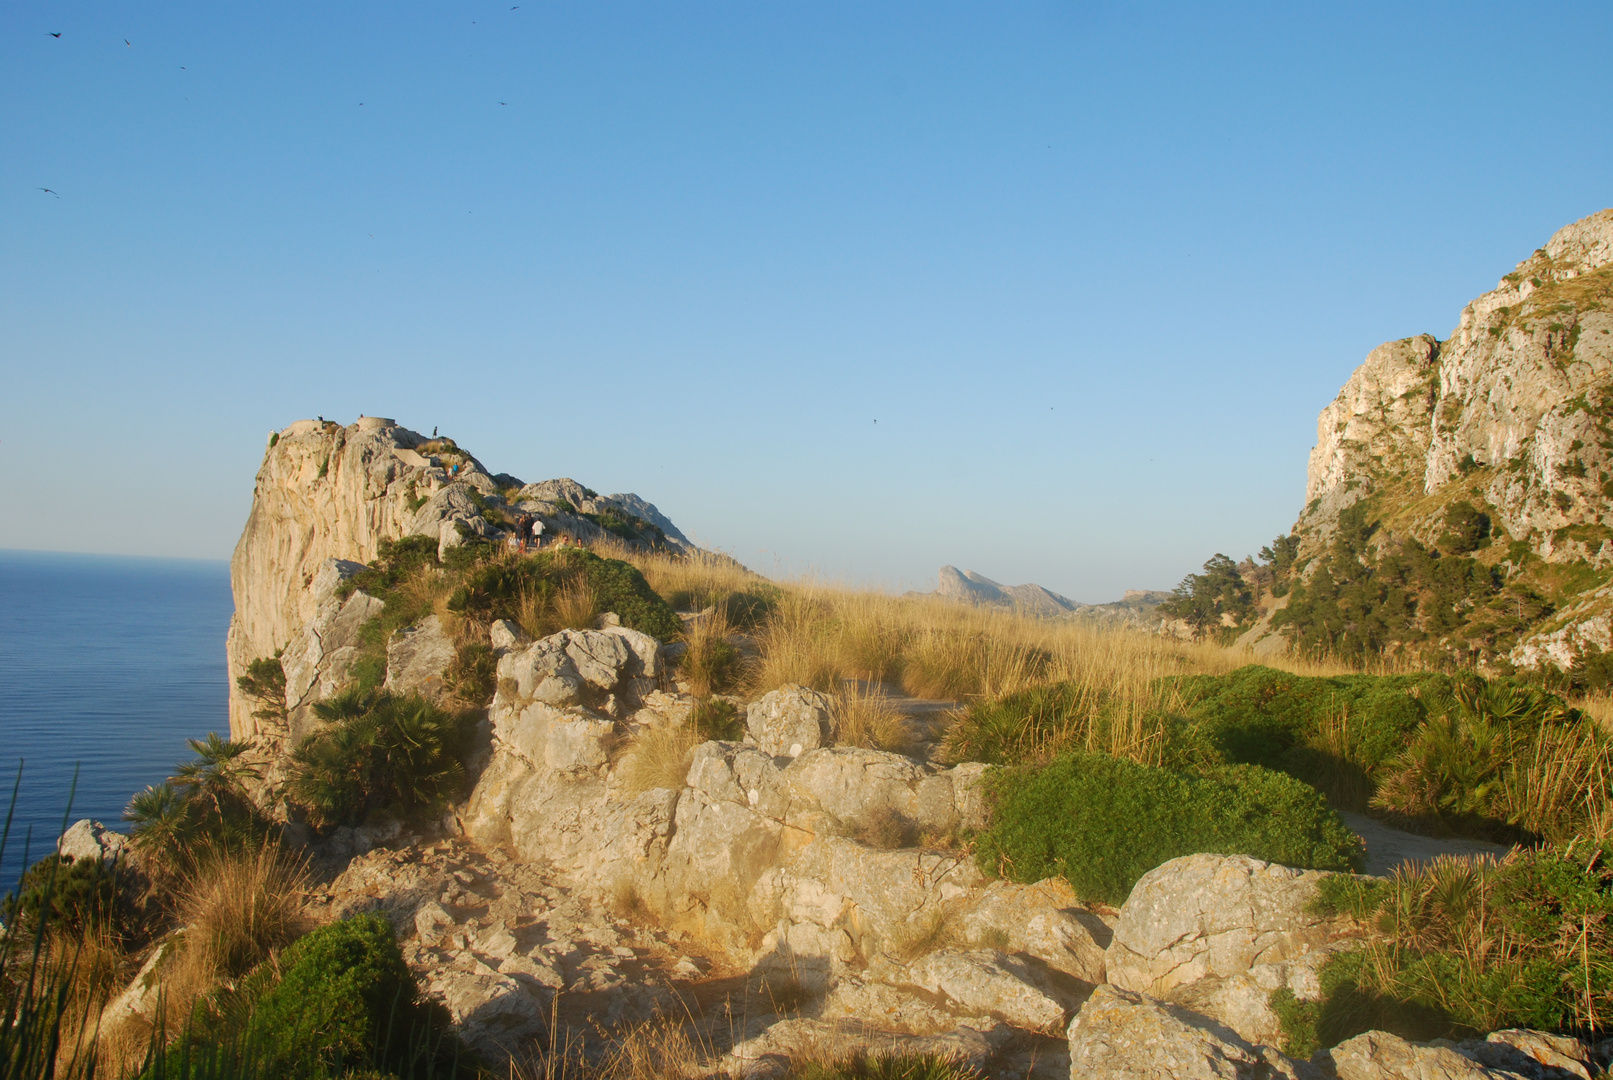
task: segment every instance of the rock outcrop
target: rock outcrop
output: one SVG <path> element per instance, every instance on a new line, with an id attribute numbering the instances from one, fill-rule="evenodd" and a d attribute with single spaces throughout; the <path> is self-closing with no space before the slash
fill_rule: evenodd
<path id="1" fill-rule="evenodd" d="M 604 497 L 570 479 L 524 485 L 506 474 L 490 475 L 477 459 L 446 440 L 429 439 L 380 417 L 365 417 L 348 426 L 321 420 L 302 420 L 272 434 L 256 479 L 250 514 L 230 564 L 235 605 L 226 645 L 231 686 L 230 729 L 235 738 L 263 737 L 278 745 L 289 732 L 266 729 L 262 708 L 234 687 L 252 661 L 281 653 L 287 674 L 287 722 L 295 736 L 311 722 L 309 708 L 344 681 L 358 626 L 376 613 L 379 602 L 358 592 L 345 596 L 337 587 L 358 568 L 375 560 L 383 543 L 418 536 L 437 541 L 440 551 L 461 544 L 467 535 L 493 539 L 506 535 L 510 518 L 522 514 L 545 524 L 548 534 L 588 541 L 609 536 L 617 542 L 690 549 L 687 539 L 655 507 L 634 494 Z"/>
<path id="2" fill-rule="evenodd" d="M 1331 581 L 1359 576 L 1358 562 L 1401 551 L 1413 540 L 1425 550 L 1471 557 L 1479 566 L 1461 595 L 1440 599 L 1459 608 L 1458 626 L 1411 611 L 1410 622 L 1378 633 L 1470 661 L 1568 667 L 1587 652 L 1613 647 L 1613 521 L 1607 520 L 1613 497 L 1613 210 L 1604 210 L 1564 227 L 1488 292 L 1468 304 L 1445 341 L 1426 334 L 1387 343 L 1372 351 L 1318 418 L 1316 443 L 1308 461 L 1306 502 L 1293 532 L 1300 543 L 1293 563 L 1282 561 L 1277 571 L 1304 585 L 1325 568 Z M 1281 647 L 1268 624 L 1274 607 L 1263 601 L 1245 645 Z M 1478 525 L 1468 537 L 1449 531 L 1453 512 Z M 1251 562 L 1242 568 L 1256 591 L 1272 586 Z M 1435 590 L 1431 581 L 1397 586 L 1410 594 Z M 1334 554 L 1333 542 L 1348 534 L 1350 551 Z"/>

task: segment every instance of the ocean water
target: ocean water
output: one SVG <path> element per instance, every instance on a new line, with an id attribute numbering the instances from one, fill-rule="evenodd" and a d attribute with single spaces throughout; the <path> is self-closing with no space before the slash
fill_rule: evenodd
<path id="1" fill-rule="evenodd" d="M 232 606 L 227 562 L 132 558 L 0 551 L 0 822 L 23 763 L 15 816 L 0 866 L 0 893 L 12 887 L 24 865 L 24 840 L 32 830 L 30 859 L 49 854 L 67 811 L 71 821 L 90 816 L 122 830 L 121 812 L 134 792 L 171 774 L 175 763 L 190 756 L 185 739 L 228 733 L 225 637 Z M 69 811 L 68 802 L 75 767 L 80 771 Z"/>

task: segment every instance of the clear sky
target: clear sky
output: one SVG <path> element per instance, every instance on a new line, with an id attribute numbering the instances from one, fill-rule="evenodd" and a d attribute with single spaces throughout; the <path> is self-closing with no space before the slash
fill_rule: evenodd
<path id="1" fill-rule="evenodd" d="M 1099 601 L 1132 587 L 1169 587 L 1216 550 L 1241 557 L 1290 527 L 1300 508 L 1317 413 L 1378 342 L 1420 332 L 1448 335 L 1463 307 L 1565 223 L 1613 204 L 1613 4 L 1244 5 L 764 3 L 82 3 L 0 5 L 0 547 L 226 557 L 240 533 L 267 432 L 301 417 L 376 414 L 453 436 L 495 470 L 641 493 L 695 538 L 760 568 L 927 589 L 942 562 Z"/>

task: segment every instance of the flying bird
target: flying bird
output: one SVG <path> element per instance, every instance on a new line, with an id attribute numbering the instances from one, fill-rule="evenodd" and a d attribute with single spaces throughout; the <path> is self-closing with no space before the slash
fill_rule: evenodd
<path id="1" fill-rule="evenodd" d="M 42 187 L 38 187 L 37 190 L 51 194 L 55 197 L 60 198 L 59 194 L 53 190 L 48 188 Z"/>
<path id="2" fill-rule="evenodd" d="M 125 42 L 126 47 L 133 47 L 128 39 L 124 39 L 124 44 Z"/>
<path id="3" fill-rule="evenodd" d="M 62 37 L 62 33 L 58 32 L 48 32 L 49 36 L 51 36 L 58 39 Z"/>

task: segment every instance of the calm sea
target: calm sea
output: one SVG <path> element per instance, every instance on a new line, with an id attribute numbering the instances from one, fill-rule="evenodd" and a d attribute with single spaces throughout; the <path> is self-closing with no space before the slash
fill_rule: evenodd
<path id="1" fill-rule="evenodd" d="M 0 893 L 11 887 L 23 866 L 23 840 L 32 828 L 31 858 L 49 853 L 63 821 L 75 766 L 80 769 L 70 819 L 90 817 L 122 829 L 121 813 L 132 793 L 171 774 L 174 763 L 190 755 L 184 739 L 228 732 L 225 636 L 232 607 L 227 562 L 153 559 L 0 551 L 0 823 L 10 798 L 20 759 L 24 763 L 16 814 L 0 868 Z"/>

